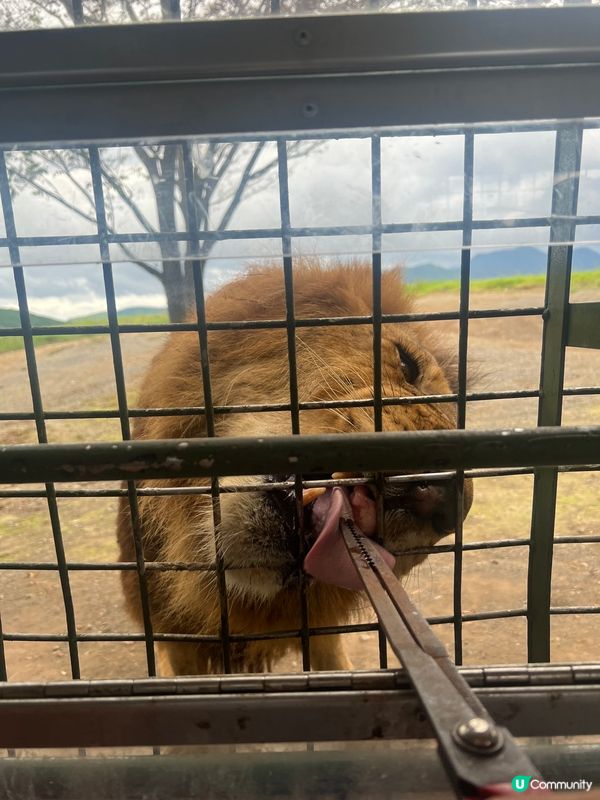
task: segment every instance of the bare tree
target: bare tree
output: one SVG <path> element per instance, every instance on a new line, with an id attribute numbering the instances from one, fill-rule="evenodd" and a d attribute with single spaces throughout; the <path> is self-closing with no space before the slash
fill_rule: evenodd
<path id="1" fill-rule="evenodd" d="M 419 10 L 448 6 L 452 0 L 3 0 L 0 6 L 0 29 L 21 29 L 53 26 L 70 27 L 77 23 L 88 25 L 110 23 L 144 22 L 165 19 L 212 19 L 238 17 L 255 17 L 273 14 L 290 15 L 305 15 L 325 13 L 345 13 L 354 11 Z M 498 3 L 518 3 L 520 0 L 497 0 Z"/>
<path id="2" fill-rule="evenodd" d="M 140 144 L 131 148 L 127 171 L 119 170 L 108 150 L 101 153 L 100 168 L 107 199 L 106 212 L 109 233 L 115 232 L 115 200 L 128 209 L 145 232 L 158 241 L 160 257 L 153 260 L 141 256 L 125 242 L 118 245 L 124 256 L 160 281 L 165 291 L 170 320 L 184 320 L 191 295 L 190 242 L 181 249 L 180 242 L 165 235 L 176 232 L 178 220 L 190 231 L 192 224 L 183 160 L 183 146 L 172 144 Z M 193 176 L 193 215 L 196 219 L 197 232 L 226 230 L 243 198 L 260 189 L 277 168 L 277 158 L 264 142 L 221 142 L 205 141 L 192 144 L 190 154 Z M 96 210 L 90 175 L 90 149 L 81 147 L 73 149 L 13 152 L 9 160 L 12 191 L 25 188 L 50 198 L 92 224 L 96 224 Z M 157 5 L 149 0 L 85 0 L 85 19 L 79 19 L 82 7 L 72 0 L 28 0 L 27 4 L 6 2 L 0 21 L 6 28 L 37 24 L 31 15 L 49 15 L 55 24 L 66 26 L 81 22 L 91 23 L 147 20 L 157 13 Z M 160 19 L 179 18 L 183 15 L 208 17 L 268 13 L 271 8 L 270 0 L 214 0 L 210 2 L 190 0 L 160 0 Z M 315 147 L 315 142 L 289 142 L 288 158 L 295 159 Z M 199 238 L 199 249 L 192 253 L 205 263 L 216 241 Z M 140 196 L 140 185 L 151 195 L 155 213 L 148 213 L 148 196 Z M 18 19 L 26 4 L 30 17 L 26 20 Z M 69 185 L 69 193 L 61 189 Z"/>
<path id="3" fill-rule="evenodd" d="M 201 234 L 206 231 L 221 233 L 227 229 L 243 198 L 250 192 L 256 192 L 276 173 L 277 158 L 265 142 L 224 142 L 203 141 L 190 144 L 188 156 L 193 176 L 193 193 L 189 191 L 184 170 L 184 144 L 141 144 L 131 147 L 100 150 L 99 164 L 103 183 L 108 234 L 117 233 L 118 208 L 128 210 L 150 241 L 157 241 L 157 256 L 147 256 L 148 246 L 142 252 L 133 244 L 122 242 L 116 245 L 124 257 L 160 281 L 166 294 L 169 316 L 172 321 L 180 321 L 185 318 L 193 291 L 191 267 L 192 256 L 205 264 L 216 242 L 216 238 L 204 239 L 199 235 L 197 243 L 179 241 L 171 235 L 183 229 Z M 25 188 L 53 200 L 93 226 L 97 224 L 97 212 L 91 177 L 90 148 L 13 151 L 7 160 L 12 189 L 15 193 Z M 288 157 L 294 158 L 308 152 L 315 142 L 289 142 Z"/>

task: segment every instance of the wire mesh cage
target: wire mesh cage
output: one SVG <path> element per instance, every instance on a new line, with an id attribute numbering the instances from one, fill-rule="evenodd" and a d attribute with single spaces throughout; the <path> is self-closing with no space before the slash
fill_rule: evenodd
<path id="1" fill-rule="evenodd" d="M 3 34 L 2 148 L 0 152 L 0 264 L 19 316 L 1 330 L 6 367 L 0 501 L 9 521 L 1 569 L 0 684 L 1 746 L 61 748 L 394 740 L 427 737 L 431 731 L 372 611 L 339 624 L 317 624 L 306 571 L 304 494 L 363 484 L 367 475 L 377 513 L 375 539 L 384 540 L 384 496 L 424 482 L 453 485 L 454 539 L 401 552 L 431 565 L 432 581 L 406 584 L 451 652 L 463 675 L 493 715 L 519 736 L 597 735 L 599 672 L 595 625 L 598 603 L 597 531 L 599 450 L 597 358 L 600 304 L 591 266 L 598 240 L 598 9 L 586 8 L 304 19 L 270 19 L 135 27 L 139 48 L 130 50 L 131 27 Z M 228 496 L 285 492 L 294 506 L 296 619 L 293 626 L 242 629 L 233 618 L 235 568 L 218 537 Z M 308 395 L 303 385 L 303 336 L 318 331 L 369 332 L 372 362 L 371 390 L 347 399 Z M 413 324 L 435 328 L 456 353 L 456 382 L 448 392 L 395 391 L 385 372 L 386 331 Z M 255 396 L 224 393 L 215 382 L 215 341 L 245 341 L 268 332 L 286 358 L 284 396 L 267 385 Z M 214 545 L 208 561 L 153 556 L 143 527 L 151 501 L 180 505 L 189 497 L 206 499 Z M 299 275 L 307 256 L 329 269 L 353 257 L 368 266 L 369 307 L 363 312 L 300 313 Z M 194 340 L 198 391 L 157 407 L 136 399 L 140 381 L 166 332 L 174 343 Z M 216 627 L 181 629 L 158 619 L 152 593 L 162 579 L 210 575 L 218 606 Z M 416 299 L 403 312 L 386 310 L 389 268 L 403 262 L 405 278 L 430 253 L 456 258 L 452 303 Z M 280 312 L 240 318 L 212 315 L 211 297 L 252 263 L 279 270 Z M 486 272 L 481 257 L 500 248 L 505 262 L 544 250 L 544 276 L 521 294 L 478 295 L 473 280 Z M 77 767 L 69 790 L 58 768 L 13 764 L 3 777 L 37 796 L 48 779 L 61 783 L 63 795 L 107 791 L 93 762 Z M 55 299 L 91 282 L 102 288 L 106 312 L 60 323 L 36 315 L 44 292 Z M 158 676 L 157 655 L 177 646 L 212 648 L 210 677 Z M 281 674 L 242 675 L 236 654 L 258 641 L 296 645 Z M 386 421 L 395 409 L 444 408 L 456 408 L 456 430 L 395 430 Z M 150 276 L 145 299 L 177 274 L 167 316 L 122 313 L 134 294 L 131 269 Z M 182 793 L 222 787 L 214 772 L 165 761 L 153 780 L 174 797 L 174 772 L 187 775 Z M 531 750 L 552 774 L 591 770 L 598 746 L 578 746 L 563 757 L 539 744 Z M 311 419 L 322 410 L 364 415 L 369 424 L 345 435 L 314 431 Z M 320 643 L 344 636 L 357 669 L 321 673 Z M 256 787 L 264 787 L 263 765 L 251 756 L 222 765 L 243 782 L 252 768 Z M 139 599 L 139 632 L 121 610 L 120 575 Z M 128 557 L 114 558 L 116 503 L 127 520 Z M 181 438 L 141 436 L 150 421 L 163 419 Z M 473 364 L 495 346 L 492 376 Z M 132 792 L 138 763 L 129 762 L 122 792 Z M 369 796 L 364 769 L 348 796 Z M 431 754 L 423 753 L 418 768 L 436 782 Z M 475 509 L 463 524 L 463 509 L 474 481 Z M 172 189 L 169 215 L 157 202 L 168 183 Z M 341 757 L 334 784 L 349 767 L 354 755 Z M 58 286 L 37 288 L 51 272 Z M 521 174 L 526 158 L 536 162 L 525 179 Z M 505 175 L 512 157 L 515 180 Z M 381 796 L 396 796 L 380 782 Z"/>

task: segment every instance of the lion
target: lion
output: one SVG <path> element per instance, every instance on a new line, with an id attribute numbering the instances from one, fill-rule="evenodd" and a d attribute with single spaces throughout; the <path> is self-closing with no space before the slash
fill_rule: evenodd
<path id="1" fill-rule="evenodd" d="M 375 500 L 368 482 L 347 488 L 309 489 L 304 492 L 305 548 L 301 548 L 296 530 L 294 489 L 266 490 L 265 484 L 292 481 L 294 476 L 270 475 L 266 464 L 264 476 L 223 478 L 220 486 L 263 484 L 262 491 L 228 491 L 220 495 L 220 519 L 214 517 L 210 494 L 139 495 L 139 522 L 145 560 L 156 562 L 190 562 L 208 569 L 146 571 L 152 625 L 157 633 L 208 635 L 208 642 L 158 641 L 159 672 L 167 676 L 218 673 L 224 670 L 219 583 L 216 570 L 215 521 L 223 566 L 230 635 L 256 635 L 298 630 L 301 624 L 299 552 L 308 551 L 303 566 L 310 628 L 338 626 L 354 618 L 364 601 L 359 580 L 349 561 L 338 531 L 339 517 L 345 510 L 368 537 L 375 537 Z M 207 334 L 213 405 L 290 404 L 288 341 L 286 328 L 267 327 L 257 330 L 212 330 Z M 299 402 L 368 400 L 373 398 L 373 332 L 370 324 L 299 326 L 295 334 Z M 383 539 L 377 546 L 398 577 L 423 561 L 424 555 L 405 552 L 431 546 L 455 530 L 457 505 L 453 481 L 385 485 Z M 450 394 L 456 380 L 452 361 L 422 322 L 384 323 L 381 347 L 383 397 Z M 326 265 L 306 259 L 293 267 L 294 312 L 297 319 L 372 315 L 372 269 L 357 262 Z M 152 361 L 142 385 L 139 402 L 146 408 L 195 407 L 204 404 L 198 333 L 173 332 Z M 266 320 L 286 319 L 286 296 L 281 266 L 257 267 L 216 291 L 206 302 L 207 321 Z M 373 405 L 308 409 L 300 411 L 300 434 L 342 434 L 374 431 Z M 423 403 L 383 406 L 383 431 L 441 430 L 457 427 L 454 403 Z M 216 436 L 268 436 L 292 434 L 290 411 L 266 411 L 216 414 L 214 427 Z M 232 672 L 267 672 L 289 651 L 300 647 L 300 639 L 291 637 L 231 642 Z M 132 430 L 135 438 L 146 439 L 205 437 L 208 433 L 204 414 L 138 417 Z M 315 635 L 310 638 L 311 669 L 332 670 L 352 668 L 338 635 Z M 408 314 L 412 307 L 399 268 L 382 273 L 382 313 Z M 123 496 L 118 513 L 120 561 L 136 561 L 129 503 Z M 136 622 L 142 620 L 137 573 L 121 572 L 127 607 Z M 210 486 L 208 479 L 139 480 L 139 488 Z M 463 513 L 466 517 L 472 501 L 472 481 L 466 480 Z M 304 474 L 303 481 L 332 477 Z"/>

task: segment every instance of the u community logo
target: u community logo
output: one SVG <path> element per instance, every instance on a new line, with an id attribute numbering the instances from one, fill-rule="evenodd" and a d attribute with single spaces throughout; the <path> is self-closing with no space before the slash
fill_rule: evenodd
<path id="1" fill-rule="evenodd" d="M 552 781 L 545 781 L 531 776 L 517 775 L 512 780 L 512 787 L 515 792 L 526 792 L 529 788 L 532 792 L 537 790 L 546 791 L 571 791 L 576 790 L 589 792 L 592 788 L 593 782 L 585 779 L 574 780 L 568 781 L 564 780 Z"/>
<path id="2" fill-rule="evenodd" d="M 531 776 L 518 775 L 513 778 L 512 783 L 512 787 L 514 791 L 519 792 L 523 792 L 527 790 L 529 786 L 531 780 Z"/>

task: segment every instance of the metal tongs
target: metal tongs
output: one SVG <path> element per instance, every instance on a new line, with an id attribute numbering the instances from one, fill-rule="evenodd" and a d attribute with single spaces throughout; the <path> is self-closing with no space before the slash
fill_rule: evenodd
<path id="1" fill-rule="evenodd" d="M 340 529 L 351 557 L 393 650 L 401 662 L 423 706 L 437 739 L 440 757 L 458 798 L 482 798 L 506 795 L 515 796 L 510 781 L 519 774 L 540 778 L 539 773 L 525 753 L 519 749 L 508 730 L 497 725 L 453 664 L 442 642 L 437 638 L 426 620 L 414 605 L 392 571 L 379 554 L 371 541 L 360 530 L 352 518 L 343 515 L 340 521 Z"/>

